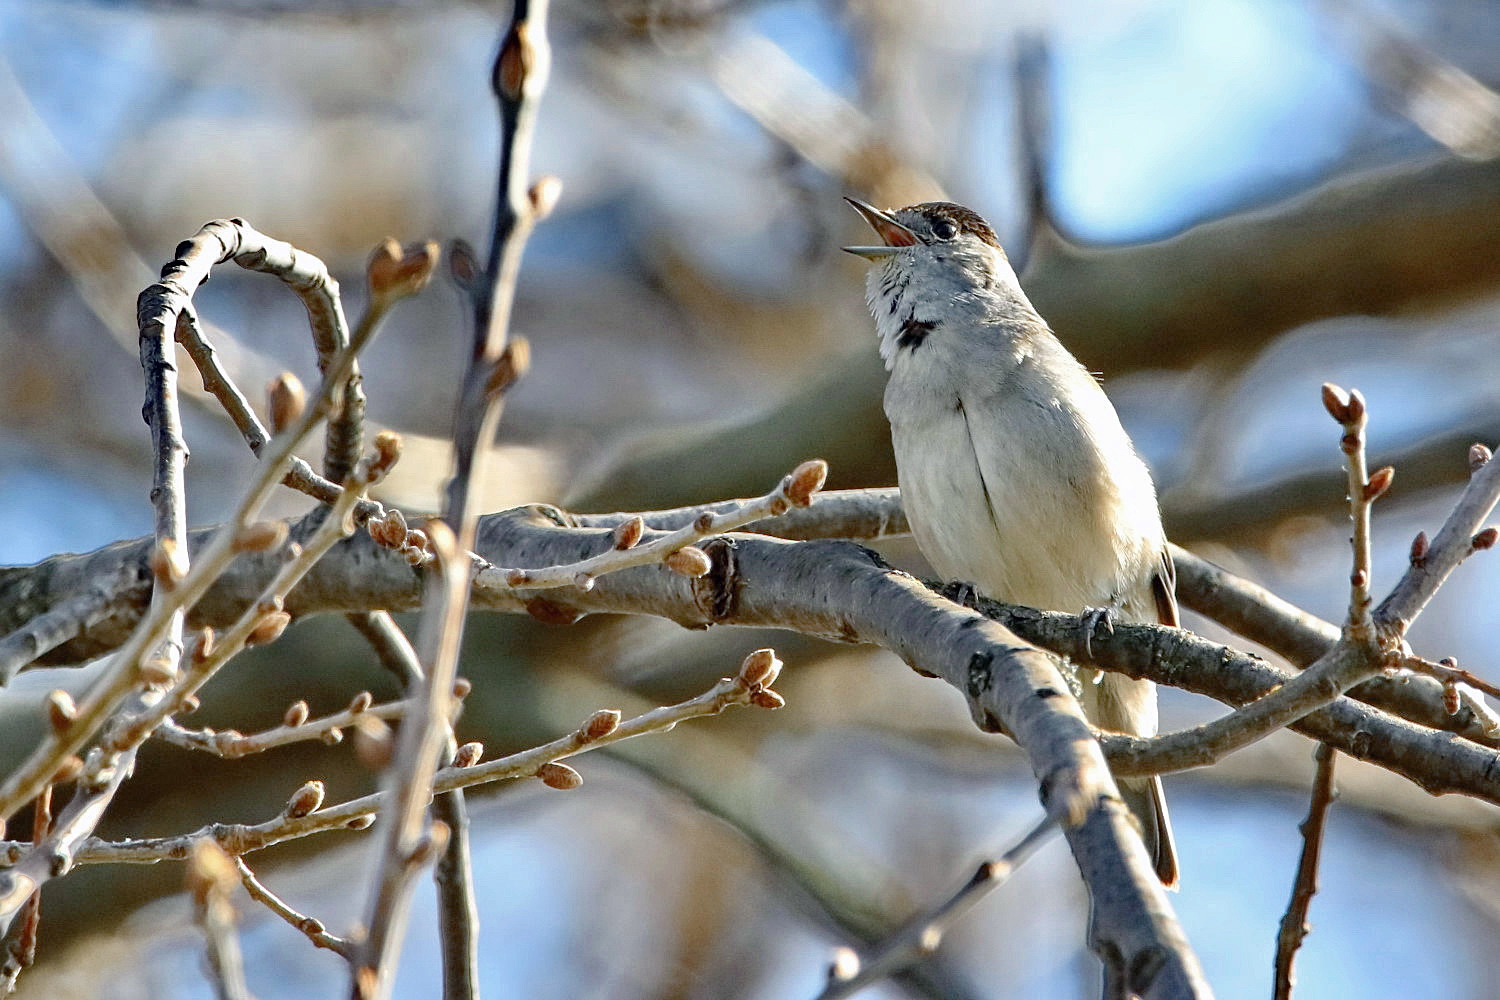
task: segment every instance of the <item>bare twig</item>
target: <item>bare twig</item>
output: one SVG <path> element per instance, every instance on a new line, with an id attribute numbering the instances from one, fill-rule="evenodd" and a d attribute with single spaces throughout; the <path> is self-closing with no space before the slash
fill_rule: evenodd
<path id="1" fill-rule="evenodd" d="M 444 768 L 436 773 L 432 787 L 438 792 L 515 779 L 537 777 L 547 765 L 630 738 L 669 731 L 684 721 L 716 715 L 733 706 L 779 708 L 783 700 L 771 688 L 779 662 L 769 650 L 750 654 L 737 677 L 722 679 L 707 691 L 683 702 L 654 709 L 622 722 L 616 712 L 596 711 L 573 732 L 543 745 L 483 763 Z M 366 829 L 390 799 L 383 791 L 324 808 L 285 810 L 275 818 L 256 825 L 216 824 L 182 835 L 121 841 L 88 840 L 77 855 L 76 864 L 151 864 L 166 860 L 186 861 L 195 842 L 209 837 L 232 855 L 241 856 L 292 840 L 336 829 Z M 0 842 L 0 862 L 13 859 L 31 846 L 24 842 Z"/>
<path id="2" fill-rule="evenodd" d="M 1470 448 L 1469 461 L 1473 473 L 1453 510 L 1430 545 L 1419 535 L 1420 544 L 1414 544 L 1408 569 L 1390 594 L 1375 611 L 1374 618 L 1383 626 L 1403 633 L 1457 566 L 1472 553 L 1495 544 L 1495 530 L 1482 527 L 1500 499 L 1500 463 L 1491 461 L 1491 450 L 1477 443 Z"/>
<path id="3" fill-rule="evenodd" d="M 14 992 L 20 975 L 34 963 L 38 940 L 41 914 L 39 889 L 30 896 L 19 922 L 13 925 L 4 938 L 4 960 L 0 967 L 0 996 L 8 996 Z M 34 802 L 32 842 L 39 845 L 48 835 L 52 827 L 52 786 L 47 786 Z"/>
<path id="4" fill-rule="evenodd" d="M 336 284 L 316 258 L 266 238 L 241 222 L 242 237 L 287 248 L 276 253 L 244 258 L 259 263 L 256 269 L 277 275 L 298 291 L 313 318 L 314 340 L 321 368 L 325 373 L 336 355 L 334 344 L 368 344 L 395 303 L 425 287 L 438 262 L 438 247 L 430 243 L 406 250 L 390 241 L 378 248 L 367 268 L 370 296 L 368 306 L 351 336 L 347 331 L 338 301 Z M 202 333 L 190 304 L 178 322 L 177 336 L 198 369 L 206 389 L 219 401 L 255 455 L 260 458 L 271 437 L 244 395 L 220 363 L 213 348 Z M 325 503 L 332 503 L 341 491 L 340 478 L 319 475 L 303 458 L 290 457 L 283 483 Z M 366 497 L 354 510 L 357 523 L 385 518 L 386 507 Z M 347 428 L 334 436 L 343 439 L 360 437 Z M 342 401 L 345 408 L 351 403 L 346 392 Z M 358 371 L 351 368 L 350 379 Z"/>
<path id="5" fill-rule="evenodd" d="M 815 1000 L 838 1000 L 934 954 L 948 929 L 983 897 L 1006 882 L 1011 874 L 1054 832 L 1055 820 L 1045 816 L 1021 841 L 997 859 L 981 863 L 973 875 L 957 893 L 929 913 L 923 914 L 900 927 L 874 948 L 868 958 L 862 959 L 850 949 L 842 949 L 829 969 L 828 982 Z"/>
<path id="6" fill-rule="evenodd" d="M 230 892 L 236 881 L 233 864 L 229 856 L 211 839 L 201 839 L 193 846 L 188 873 L 189 885 L 195 906 L 195 915 L 205 937 L 211 980 L 218 1000 L 252 1000 L 245 978 Z"/>
<path id="7" fill-rule="evenodd" d="M 252 898 L 264 905 L 283 920 L 308 938 L 314 946 L 335 952 L 347 961 L 352 957 L 353 947 L 348 940 L 328 932 L 324 924 L 317 919 L 298 912 L 262 883 L 241 857 L 234 857 L 234 861 L 241 883 Z"/>
<path id="8" fill-rule="evenodd" d="M 470 854 L 468 811 L 463 790 L 457 789 L 435 795 L 433 805 L 434 819 L 449 828 L 448 845 L 433 867 L 439 898 L 439 935 L 443 952 L 444 1000 L 469 1000 L 478 996 L 478 912 Z M 387 612 L 351 615 L 349 620 L 371 644 L 383 666 L 398 679 L 404 690 L 415 690 L 423 679 L 420 661 L 405 634 Z M 451 723 L 444 732 L 439 767 L 452 766 L 457 746 Z M 453 696 L 461 701 L 467 690 L 467 682 L 460 679 Z"/>
<path id="9" fill-rule="evenodd" d="M 1325 744 L 1319 744 L 1314 752 L 1317 765 L 1308 815 L 1300 826 L 1304 842 L 1298 865 L 1290 902 L 1280 924 L 1276 948 L 1274 996 L 1277 1000 L 1290 1000 L 1295 981 L 1294 966 L 1296 953 L 1310 928 L 1306 918 L 1311 902 L 1318 889 L 1318 876 L 1323 836 L 1329 807 L 1337 795 L 1334 783 L 1336 752 Z"/>
<path id="10" fill-rule="evenodd" d="M 1346 632 L 1354 641 L 1367 642 L 1371 631 L 1371 573 L 1370 510 L 1373 503 L 1389 486 L 1394 472 L 1389 467 L 1379 470 L 1373 482 L 1367 471 L 1365 430 L 1367 422 L 1367 408 L 1362 395 L 1356 390 L 1347 391 L 1326 382 L 1322 387 L 1324 406 L 1344 431 L 1339 445 L 1345 456 L 1348 501 L 1353 529 L 1351 540 L 1353 555 L 1350 579 L 1351 592 Z"/>
<path id="11" fill-rule="evenodd" d="M 1394 473 L 1387 467 L 1371 477 L 1366 474 L 1365 449 L 1366 406 L 1361 395 L 1326 383 L 1322 388 L 1323 405 L 1342 428 L 1340 446 L 1346 459 L 1349 504 L 1354 527 L 1349 618 L 1339 642 L 1306 670 L 1266 696 L 1204 725 L 1132 743 L 1128 766 L 1152 772 L 1208 765 L 1333 701 L 1351 687 L 1393 665 L 1399 635 L 1378 631 L 1371 615 L 1369 513 L 1371 504 L 1389 485 Z"/>
<path id="12" fill-rule="evenodd" d="M 48 733 L 27 759 L 0 784 L 0 819 L 6 819 L 41 790 L 69 756 L 77 752 L 105 719 L 142 681 L 160 676 L 147 658 L 173 632 L 182 610 L 195 604 L 236 556 L 240 538 L 285 473 L 285 463 L 319 419 L 328 412 L 333 397 L 369 337 L 355 336 L 349 348 L 329 370 L 315 400 L 294 426 L 280 436 L 259 469 L 231 520 L 220 528 L 184 576 L 182 570 L 187 551 L 185 530 L 182 544 L 160 552 L 159 564 L 164 572 L 178 578 L 162 600 L 153 597 L 153 606 L 121 648 L 114 667 L 91 688 L 68 725 Z M 227 222 L 212 222 L 178 247 L 178 258 L 165 267 L 163 281 L 141 293 L 142 331 L 175 329 L 177 316 L 215 263 L 245 251 L 239 237 L 248 235 Z M 150 378 L 158 380 L 160 367 L 147 358 Z M 143 344 L 160 340 L 143 332 Z"/>
<path id="13" fill-rule="evenodd" d="M 401 718 L 408 708 L 408 702 L 401 700 L 359 707 L 361 700 L 358 696 L 352 706 L 325 716 L 297 723 L 285 724 L 253 734 L 245 734 L 235 730 L 188 729 L 169 719 L 163 721 L 152 734 L 157 738 L 181 748 L 204 752 L 226 759 L 237 759 L 294 743 L 317 740 L 327 743 L 338 743 L 343 737 L 343 730 L 355 724 L 360 717 L 369 716 L 388 721 Z"/>
<path id="14" fill-rule="evenodd" d="M 461 385 L 454 425 L 455 473 L 447 489 L 443 521 L 429 522 L 428 533 L 438 557 L 429 569 L 418 643 L 425 682 L 411 693 L 413 704 L 387 784 L 393 814 L 372 881 L 374 888 L 366 922 L 369 933 L 351 970 L 351 995 L 357 1000 L 382 1000 L 389 995 L 405 926 L 412 880 L 424 856 L 431 859 L 439 825 L 424 834 L 424 808 L 433 792 L 432 781 L 443 746 L 469 588 L 469 558 L 477 531 L 476 492 L 482 465 L 500 415 L 504 392 L 526 369 L 525 341 L 509 342 L 509 328 L 521 258 L 530 231 L 556 200 L 559 184 L 550 178 L 531 186 L 529 162 L 539 100 L 549 72 L 551 55 L 547 37 L 547 0 L 515 0 L 512 19 L 493 66 L 492 84 L 500 116 L 499 188 L 484 280 L 466 283 L 474 310 L 473 351 Z M 472 261 L 465 250 L 455 260 L 456 273 L 466 273 Z"/>
<path id="15" fill-rule="evenodd" d="M 736 506 L 698 512 L 689 522 L 646 543 L 638 545 L 645 522 L 640 517 L 619 522 L 611 549 L 571 564 L 534 569 L 486 567 L 475 573 L 474 588 L 507 587 L 517 589 L 544 589 L 572 586 L 585 591 L 593 587 L 598 576 L 634 567 L 666 562 L 672 555 L 707 538 L 809 506 L 827 476 L 828 465 L 820 459 L 802 463 L 767 495 L 750 500 L 734 502 Z"/>
<path id="16" fill-rule="evenodd" d="M 27 897 L 51 879 L 63 875 L 74 865 L 79 844 L 92 834 L 122 782 L 130 775 L 138 746 L 224 664 L 246 646 L 270 641 L 280 634 L 290 617 L 281 608 L 285 596 L 337 539 L 349 534 L 348 514 L 360 491 L 348 488 L 323 523 L 305 545 L 288 544 L 285 564 L 258 600 L 251 604 L 217 642 L 207 630 L 199 636 L 180 676 L 154 700 L 134 702 L 113 717 L 102 743 L 91 753 L 78 788 L 47 838 L 22 854 L 12 867 L 0 874 L 0 929 L 8 928 Z"/>

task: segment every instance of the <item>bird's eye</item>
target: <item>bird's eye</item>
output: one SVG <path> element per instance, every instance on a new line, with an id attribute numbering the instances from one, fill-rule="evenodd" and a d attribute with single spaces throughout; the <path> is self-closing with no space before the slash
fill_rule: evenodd
<path id="1" fill-rule="evenodd" d="M 939 218 L 932 223 L 932 232 L 935 237 L 941 240 L 949 240 L 955 237 L 958 231 L 956 225 L 951 221 L 945 218 Z"/>

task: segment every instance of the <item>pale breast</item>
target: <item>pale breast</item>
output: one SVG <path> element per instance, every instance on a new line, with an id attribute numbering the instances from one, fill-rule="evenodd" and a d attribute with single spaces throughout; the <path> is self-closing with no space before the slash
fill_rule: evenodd
<path id="1" fill-rule="evenodd" d="M 1019 391 L 1014 387 L 962 387 L 945 396 L 903 391 L 898 371 L 886 396 L 903 499 L 919 546 L 940 576 L 974 583 L 984 594 L 1013 603 L 1075 613 L 1087 606 L 1115 605 L 1129 618 L 1155 620 L 1149 582 L 1162 536 L 1149 475 L 1134 453 L 1106 399 L 1073 399 L 1066 393 Z M 1105 450 L 1124 448 L 1123 456 Z"/>

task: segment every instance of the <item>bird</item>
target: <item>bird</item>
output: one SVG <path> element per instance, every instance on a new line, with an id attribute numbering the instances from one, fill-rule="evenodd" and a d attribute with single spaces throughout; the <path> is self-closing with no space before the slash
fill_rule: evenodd
<path id="1" fill-rule="evenodd" d="M 952 202 L 924 202 L 888 212 L 846 197 L 881 239 L 880 245 L 842 248 L 871 262 L 866 293 L 888 377 L 884 396 L 902 500 L 919 550 L 937 573 L 998 601 L 1083 616 L 1085 639 L 1118 621 L 1178 625 L 1175 576 L 1151 476 L 1097 379 L 1065 348 L 1027 298 L 992 227 L 975 211 Z M 1142 736 L 1154 735 L 1158 726 L 1155 684 L 1077 665 L 1083 711 L 1098 729 Z M 1176 887 L 1178 862 L 1160 777 L 1124 778 L 1117 783 L 1163 885 Z"/>

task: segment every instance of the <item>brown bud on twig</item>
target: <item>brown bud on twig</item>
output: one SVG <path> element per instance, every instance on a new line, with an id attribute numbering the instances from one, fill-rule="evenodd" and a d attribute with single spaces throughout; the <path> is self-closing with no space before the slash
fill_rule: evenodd
<path id="1" fill-rule="evenodd" d="M 390 430 L 380 430 L 373 440 L 374 453 L 368 463 L 366 475 L 370 484 L 383 480 L 400 458 L 402 449 L 402 439 L 400 435 Z"/>
<path id="2" fill-rule="evenodd" d="M 1348 398 L 1346 422 L 1355 425 L 1363 425 L 1366 418 L 1366 404 L 1363 396 L 1358 390 L 1351 388 L 1348 393 Z"/>
<path id="3" fill-rule="evenodd" d="M 669 554 L 664 560 L 666 567 L 673 572 L 691 578 L 702 577 L 710 571 L 712 564 L 707 554 L 701 549 L 694 546 L 686 546 Z"/>
<path id="4" fill-rule="evenodd" d="M 373 253 L 367 266 L 367 278 L 372 298 L 390 303 L 416 293 L 426 286 L 435 270 L 440 258 L 440 251 L 437 243 L 431 241 L 410 247 L 403 247 L 393 239 L 386 239 Z"/>
<path id="5" fill-rule="evenodd" d="M 529 341 L 525 337 L 514 336 L 507 343 L 501 353 L 492 366 L 486 382 L 486 393 L 491 397 L 503 392 L 526 374 L 529 369 L 530 359 Z"/>
<path id="6" fill-rule="evenodd" d="M 556 762 L 549 762 L 541 766 L 535 775 L 551 788 L 562 790 L 570 790 L 579 787 L 583 780 L 580 773 L 568 765 Z"/>
<path id="7" fill-rule="evenodd" d="M 500 51 L 493 70 L 492 87 L 497 96 L 508 102 L 514 103 L 520 100 L 525 82 L 536 66 L 537 54 L 526 21 L 513 22 Z"/>
<path id="8" fill-rule="evenodd" d="M 1419 531 L 1412 541 L 1409 556 L 1410 565 L 1421 568 L 1425 563 L 1430 543 L 1425 531 Z"/>
<path id="9" fill-rule="evenodd" d="M 352 830 L 361 830 L 368 829 L 375 821 L 375 815 L 371 813 L 366 813 L 354 817 L 345 823 L 345 828 Z"/>
<path id="10" fill-rule="evenodd" d="M 269 550 L 282 544 L 287 535 L 287 525 L 282 521 L 259 521 L 242 528 L 236 532 L 233 541 L 233 549 L 237 552 L 260 552 Z"/>
<path id="11" fill-rule="evenodd" d="M 307 400 L 307 393 L 300 379 L 290 372 L 282 372 L 270 381 L 266 388 L 268 413 L 271 429 L 275 433 L 279 434 L 296 424 L 304 414 Z"/>
<path id="12" fill-rule="evenodd" d="M 157 583 L 165 589 L 171 589 L 188 573 L 188 557 L 173 538 L 167 537 L 158 541 L 151 555 L 150 567 Z"/>
<path id="13" fill-rule="evenodd" d="M 749 688 L 767 687 L 773 683 L 779 674 L 783 665 L 772 648 L 762 648 L 754 651 L 747 655 L 741 665 L 738 675 L 740 683 Z"/>
<path id="14" fill-rule="evenodd" d="M 373 695 L 368 690 L 358 692 L 351 700 L 347 707 L 348 712 L 355 715 L 368 711 L 373 703 Z"/>
<path id="15" fill-rule="evenodd" d="M 404 514 L 398 508 L 388 508 L 384 517 L 368 522 L 368 530 L 372 538 L 382 546 L 395 548 L 406 544 L 409 530 Z"/>
<path id="16" fill-rule="evenodd" d="M 284 809 L 284 815 L 289 818 L 300 818 L 311 814 L 321 807 L 325 796 L 325 786 L 321 780 L 310 780 L 300 787 L 289 799 Z"/>
<path id="17" fill-rule="evenodd" d="M 195 694 L 188 694 L 181 699 L 178 710 L 179 714 L 191 714 L 197 711 L 201 706 L 201 700 Z"/>
<path id="18" fill-rule="evenodd" d="M 1469 448 L 1468 458 L 1471 474 L 1477 471 L 1489 462 L 1493 455 L 1490 448 L 1481 443 L 1475 443 Z"/>
<path id="19" fill-rule="evenodd" d="M 360 716 L 354 725 L 354 746 L 356 755 L 363 765 L 372 771 L 379 772 L 388 767 L 394 755 L 395 748 L 390 727 L 381 719 L 375 716 L 366 714 Z"/>
<path id="20" fill-rule="evenodd" d="M 246 638 L 246 647 L 253 647 L 268 644 L 278 639 L 292 619 L 290 614 L 281 610 L 272 610 L 265 613 Z"/>
<path id="21" fill-rule="evenodd" d="M 1322 400 L 1327 411 L 1335 420 L 1342 424 L 1349 421 L 1349 406 L 1350 398 L 1348 393 L 1340 387 L 1330 383 L 1324 383 L 1321 388 Z"/>
<path id="22" fill-rule="evenodd" d="M 1471 544 L 1474 551 L 1488 550 L 1493 547 L 1500 538 L 1500 529 L 1490 525 L 1473 536 Z"/>
<path id="23" fill-rule="evenodd" d="M 829 469 L 825 460 L 815 459 L 801 464 L 788 476 L 784 492 L 794 507 L 807 507 L 811 502 L 812 498 L 822 487 L 826 481 Z"/>
<path id="24" fill-rule="evenodd" d="M 596 578 L 591 574 L 584 572 L 579 572 L 574 574 L 572 581 L 575 588 L 582 592 L 586 593 L 592 590 L 596 583 Z"/>
<path id="25" fill-rule="evenodd" d="M 472 682 L 466 678 L 462 677 L 455 678 L 452 690 L 452 695 L 455 700 L 462 701 L 472 692 Z"/>
<path id="26" fill-rule="evenodd" d="M 758 707 L 774 710 L 784 707 L 786 701 L 779 693 L 769 689 L 759 689 L 751 692 L 749 699 L 752 704 Z"/>
<path id="27" fill-rule="evenodd" d="M 461 745 L 456 749 L 453 760 L 453 766 L 461 768 L 471 767 L 479 762 L 483 758 L 484 746 L 482 742 L 472 741 Z"/>
<path id="28" fill-rule="evenodd" d="M 49 723 L 54 732 L 61 733 L 66 731 L 72 724 L 77 716 L 77 708 L 73 698 L 68 692 L 58 689 L 50 692 L 46 699 L 46 706 Z"/>
<path id="29" fill-rule="evenodd" d="M 323 733 L 320 737 L 320 741 L 326 745 L 332 746 L 340 743 L 344 740 L 344 735 L 342 729 L 336 728 L 332 728 Z"/>
<path id="30" fill-rule="evenodd" d="M 589 743 L 607 736 L 614 732 L 619 726 L 621 719 L 621 713 L 617 710 L 605 709 L 594 712 L 580 727 L 575 734 L 580 743 Z"/>
<path id="31" fill-rule="evenodd" d="M 539 222 L 547 218 L 552 212 L 561 196 L 563 185 L 561 179 L 551 175 L 544 175 L 534 182 L 528 192 L 528 196 L 533 214 L 533 221 Z"/>
<path id="32" fill-rule="evenodd" d="M 298 700 L 290 705 L 284 714 L 282 722 L 283 726 L 291 728 L 299 726 L 306 722 L 310 715 L 308 703 L 303 700 Z"/>
<path id="33" fill-rule="evenodd" d="M 617 550 L 629 550 L 638 544 L 643 534 L 645 526 L 643 518 L 636 516 L 620 524 L 614 529 L 613 538 L 613 547 Z"/>
<path id="34" fill-rule="evenodd" d="M 1394 469 L 1390 466 L 1383 466 L 1370 475 L 1363 492 L 1364 499 L 1369 502 L 1373 502 L 1383 495 L 1389 488 L 1393 481 L 1394 475 Z"/>

